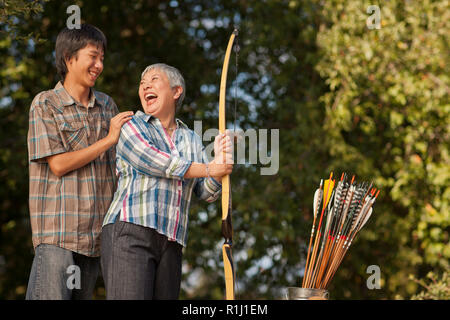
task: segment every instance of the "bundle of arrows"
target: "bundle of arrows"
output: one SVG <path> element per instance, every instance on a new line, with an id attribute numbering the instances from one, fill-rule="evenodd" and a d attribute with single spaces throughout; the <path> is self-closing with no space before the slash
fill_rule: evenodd
<path id="1" fill-rule="evenodd" d="M 355 237 L 372 215 L 373 205 L 380 191 L 373 187 L 373 183 L 356 183 L 354 175 L 350 182 L 347 174 L 343 173 L 335 189 L 335 180 L 332 180 L 333 173 L 331 173 L 329 179 L 321 182 L 314 195 L 313 206 L 313 222 L 302 286 L 304 288 L 326 289 L 331 281 Z"/>

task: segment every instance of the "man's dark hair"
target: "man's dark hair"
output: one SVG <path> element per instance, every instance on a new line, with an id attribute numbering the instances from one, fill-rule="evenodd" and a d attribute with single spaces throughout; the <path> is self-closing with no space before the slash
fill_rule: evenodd
<path id="1" fill-rule="evenodd" d="M 95 27 L 89 24 L 82 24 L 80 29 L 71 29 L 65 28 L 58 34 L 55 47 L 56 69 L 63 83 L 68 72 L 65 60 L 75 56 L 79 50 L 90 44 L 103 48 L 103 52 L 106 52 L 107 42 L 106 38 L 102 31 Z"/>

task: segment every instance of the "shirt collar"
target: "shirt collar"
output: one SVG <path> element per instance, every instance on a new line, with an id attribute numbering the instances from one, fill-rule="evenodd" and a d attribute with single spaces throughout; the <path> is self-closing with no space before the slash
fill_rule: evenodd
<path id="1" fill-rule="evenodd" d="M 146 122 L 149 122 L 151 118 L 152 119 L 157 119 L 157 118 L 149 114 L 146 114 L 140 110 L 136 112 L 135 115 L 136 116 L 142 119 Z M 180 119 L 176 118 L 175 121 L 177 125 L 177 128 L 184 127 L 182 128 L 187 128 L 187 125 L 183 123 Z"/>
<path id="2" fill-rule="evenodd" d="M 56 85 L 54 89 L 56 93 L 60 99 L 62 107 L 63 106 L 69 106 L 75 104 L 76 104 L 76 102 L 70 95 L 64 87 L 60 80 Z M 96 103 L 99 105 L 104 106 L 101 102 L 101 100 L 97 95 L 96 91 L 91 88 L 90 89 L 90 96 L 91 96 L 88 104 L 88 108 L 93 107 Z"/>

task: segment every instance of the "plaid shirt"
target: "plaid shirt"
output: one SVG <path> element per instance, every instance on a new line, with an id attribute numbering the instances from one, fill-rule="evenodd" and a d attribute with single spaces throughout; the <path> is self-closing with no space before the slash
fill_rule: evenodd
<path id="1" fill-rule="evenodd" d="M 117 154 L 116 165 L 119 176 L 119 183 L 109 210 L 105 218 L 104 225 L 114 222 L 118 216 L 120 220 L 151 228 L 186 247 L 187 237 L 188 215 L 192 191 L 200 198 L 209 202 L 215 201 L 219 197 L 221 190 L 221 185 L 212 178 L 205 178 L 183 179 L 184 175 L 190 166 L 192 162 L 208 162 L 200 137 L 187 127 L 184 123 L 177 119 L 177 126 L 172 139 L 162 125 L 159 119 L 139 111 L 122 127 L 119 141 L 116 148 Z"/>
<path id="2" fill-rule="evenodd" d="M 83 167 L 59 177 L 53 174 L 46 160 L 47 156 L 83 149 L 108 135 L 110 119 L 119 112 L 111 97 L 91 89 L 91 98 L 87 108 L 74 101 L 59 81 L 54 89 L 39 93 L 34 99 L 30 107 L 28 141 L 30 188 L 29 195 L 29 203 L 33 244 L 35 248 L 42 243 L 51 244 L 88 256 L 100 256 L 99 237 L 104 216 L 111 202 L 116 181 L 114 169 L 115 149 L 111 148 L 96 159 Z"/>

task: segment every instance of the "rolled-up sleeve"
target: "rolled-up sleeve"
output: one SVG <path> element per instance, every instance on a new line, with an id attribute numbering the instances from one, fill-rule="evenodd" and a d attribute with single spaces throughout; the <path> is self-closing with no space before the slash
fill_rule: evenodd
<path id="1" fill-rule="evenodd" d="M 192 161 L 161 151 L 153 144 L 151 139 L 142 131 L 133 119 L 123 125 L 116 151 L 118 156 L 128 163 L 136 170 L 143 174 L 167 178 L 178 179 L 182 179 L 192 163 Z"/>
<path id="2" fill-rule="evenodd" d="M 194 191 L 199 198 L 208 202 L 212 202 L 216 201 L 219 197 L 221 193 L 221 185 L 218 181 L 211 177 L 203 178 L 198 179 Z M 209 161 L 207 158 L 205 150 L 197 140 L 198 149 L 200 150 L 203 163 L 208 163 Z"/>

